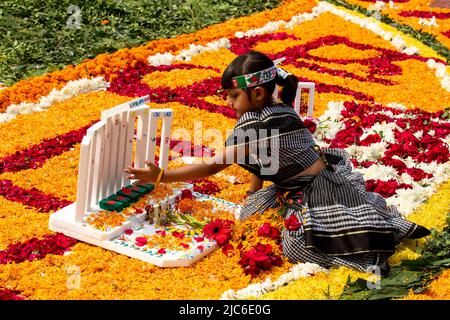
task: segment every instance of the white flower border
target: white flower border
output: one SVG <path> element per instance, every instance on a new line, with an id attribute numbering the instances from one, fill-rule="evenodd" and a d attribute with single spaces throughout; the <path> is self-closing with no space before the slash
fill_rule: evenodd
<path id="1" fill-rule="evenodd" d="M 301 278 L 312 276 L 318 273 L 328 273 L 328 270 L 316 264 L 310 263 L 300 263 L 291 267 L 290 271 L 282 275 L 275 281 L 271 281 L 270 276 L 265 282 L 252 284 L 245 288 L 235 291 L 231 289 L 226 291 L 221 295 L 220 300 L 230 300 L 247 299 L 251 297 L 259 297 L 269 292 L 274 291 L 281 287 L 285 285 Z"/>
<path id="2" fill-rule="evenodd" d="M 90 92 L 107 88 L 108 83 L 104 79 L 103 77 L 95 77 L 97 78 L 88 79 L 84 78 L 79 80 L 69 81 L 64 87 L 59 90 L 53 89 L 49 95 L 41 97 L 37 103 L 23 102 L 19 104 L 13 104 L 7 107 L 6 112 L 0 114 L 0 123 L 4 123 L 16 118 L 17 114 L 31 114 L 31 113 L 44 111 L 49 107 L 55 103 L 63 101 L 79 95 L 81 94 Z"/>

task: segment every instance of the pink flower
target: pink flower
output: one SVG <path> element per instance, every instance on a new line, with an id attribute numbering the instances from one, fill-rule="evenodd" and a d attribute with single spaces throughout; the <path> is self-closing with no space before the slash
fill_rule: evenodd
<path id="1" fill-rule="evenodd" d="M 196 242 L 200 242 L 204 241 L 204 236 L 195 236 L 194 239 Z"/>

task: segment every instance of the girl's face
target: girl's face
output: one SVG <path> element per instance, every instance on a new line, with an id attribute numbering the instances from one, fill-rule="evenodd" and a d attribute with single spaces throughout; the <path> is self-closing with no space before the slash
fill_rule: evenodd
<path id="1" fill-rule="evenodd" d="M 257 92 L 254 90 L 249 90 L 248 93 L 241 89 L 227 89 L 227 104 L 235 110 L 237 114 L 238 118 L 239 118 L 246 112 L 258 110 L 259 100 L 257 96 Z"/>

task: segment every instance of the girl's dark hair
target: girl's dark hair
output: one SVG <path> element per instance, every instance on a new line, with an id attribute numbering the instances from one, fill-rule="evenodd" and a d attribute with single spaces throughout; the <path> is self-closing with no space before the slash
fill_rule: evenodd
<path id="1" fill-rule="evenodd" d="M 270 58 L 261 52 L 251 51 L 239 56 L 233 60 L 223 73 L 221 80 L 222 88 L 225 89 L 233 89 L 232 79 L 233 77 L 256 72 L 272 67 L 274 64 Z M 284 79 L 280 76 L 278 74 L 276 78 L 259 86 L 265 88 L 268 94 L 268 99 L 270 99 L 275 89 L 276 84 L 280 85 L 282 89 L 280 97 L 283 102 L 290 105 L 294 101 L 297 90 L 298 82 L 297 76 L 289 75 Z M 247 88 L 242 90 L 245 90 L 248 94 L 247 90 L 252 88 Z"/>

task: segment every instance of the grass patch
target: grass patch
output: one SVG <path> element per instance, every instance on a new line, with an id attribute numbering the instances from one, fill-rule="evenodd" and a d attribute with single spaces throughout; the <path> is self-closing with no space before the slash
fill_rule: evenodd
<path id="1" fill-rule="evenodd" d="M 250 0 L 246 1 L 234 0 L 91 0 L 87 1 L 73 0 L 1 0 L 0 5 L 0 81 L 10 85 L 22 79 L 60 69 L 69 64 L 77 64 L 88 58 L 92 58 L 101 53 L 111 53 L 121 48 L 138 46 L 148 41 L 161 38 L 168 38 L 183 34 L 194 32 L 209 25 L 273 8 L 282 3 L 278 0 Z"/>

